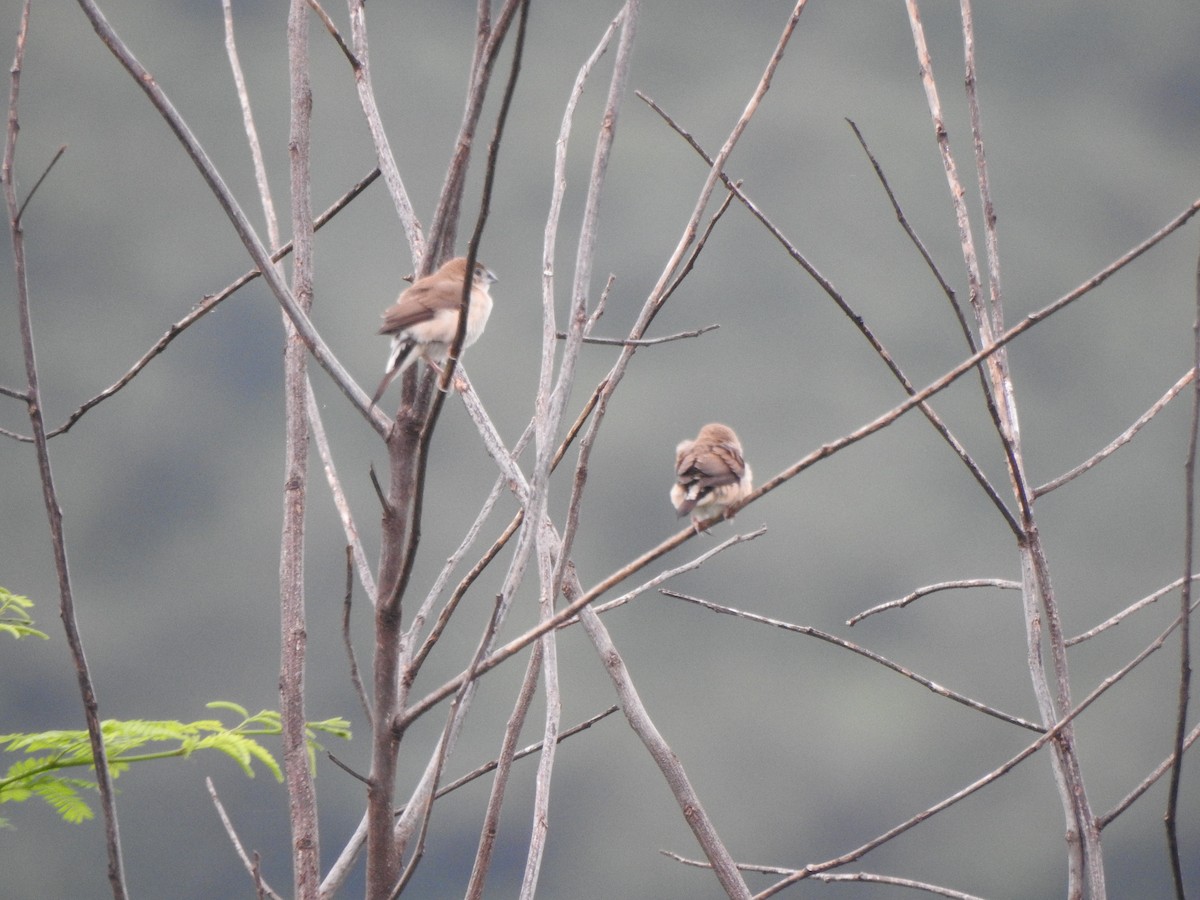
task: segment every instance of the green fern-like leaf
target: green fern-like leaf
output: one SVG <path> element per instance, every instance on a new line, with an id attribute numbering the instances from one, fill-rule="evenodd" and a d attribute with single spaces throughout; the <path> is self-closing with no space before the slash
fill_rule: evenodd
<path id="1" fill-rule="evenodd" d="M 24 637 L 39 637 L 43 639 L 48 639 L 48 635 L 32 626 L 34 621 L 27 611 L 33 607 L 33 602 L 26 597 L 14 594 L 0 586 L 0 633 L 8 634 L 17 639 Z"/>
<path id="2" fill-rule="evenodd" d="M 106 720 L 100 724 L 110 771 L 114 778 L 135 764 L 155 759 L 187 757 L 198 751 L 217 750 L 234 760 L 248 777 L 254 777 L 256 762 L 282 783 L 284 774 L 274 757 L 258 740 L 259 736 L 281 734 L 282 728 L 279 713 L 264 710 L 252 716 L 242 707 L 231 702 L 221 701 L 208 704 L 210 708 L 233 712 L 242 720 L 231 728 L 216 718 L 186 723 L 169 720 Z M 43 732 L 0 735 L 0 749 L 30 754 L 12 764 L 0 781 L 0 804 L 40 797 L 66 820 L 77 824 L 94 816 L 79 791 L 96 789 L 94 782 L 58 774 L 62 769 L 91 768 L 93 759 L 87 731 L 54 730 Z M 351 735 L 345 719 L 336 718 L 310 724 L 307 729 L 310 761 L 314 760 L 316 731 L 348 739 Z M 9 824 L 0 818 L 0 828 Z"/>

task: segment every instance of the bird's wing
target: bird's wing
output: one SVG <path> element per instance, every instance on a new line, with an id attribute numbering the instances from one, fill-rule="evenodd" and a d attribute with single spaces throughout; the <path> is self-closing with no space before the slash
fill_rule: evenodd
<path id="1" fill-rule="evenodd" d="M 697 452 L 697 448 L 693 447 L 680 454 L 677 465 L 677 473 L 681 483 L 698 484 L 702 489 L 735 483 L 741 480 L 745 471 L 745 462 L 737 447 L 729 443 L 710 444 Z"/>
<path id="2" fill-rule="evenodd" d="M 440 311 L 457 308 L 461 298 L 462 284 L 451 279 L 446 279 L 425 283 L 418 283 L 404 291 L 396 303 L 382 314 L 383 322 L 379 329 L 379 334 L 396 334 L 435 317 Z"/>

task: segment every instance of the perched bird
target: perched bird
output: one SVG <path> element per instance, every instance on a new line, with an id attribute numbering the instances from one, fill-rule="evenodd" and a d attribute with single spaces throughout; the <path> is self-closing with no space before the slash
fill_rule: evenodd
<path id="1" fill-rule="evenodd" d="M 676 482 L 671 489 L 670 498 L 679 516 L 691 514 L 694 526 L 701 519 L 718 514 L 750 493 L 752 489 L 752 471 L 744 459 L 742 447 L 737 436 L 730 427 L 717 423 L 711 423 L 704 426 L 694 440 L 686 440 L 678 444 L 676 451 Z"/>
<path id="2" fill-rule="evenodd" d="M 383 378 L 370 404 L 375 405 L 393 379 L 407 368 L 418 355 L 431 362 L 439 363 L 445 360 L 457 330 L 467 261 L 463 256 L 448 261 L 432 274 L 419 279 L 400 294 L 396 302 L 382 314 L 383 323 L 378 332 L 392 336 L 391 349 Z M 472 281 L 463 348 L 471 346 L 482 333 L 492 310 L 493 302 L 488 287 L 498 278 L 481 263 L 476 263 Z"/>

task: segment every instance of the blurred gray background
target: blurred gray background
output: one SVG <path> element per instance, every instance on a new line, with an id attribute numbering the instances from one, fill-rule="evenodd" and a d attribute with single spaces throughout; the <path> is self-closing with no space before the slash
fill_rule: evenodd
<path id="1" fill-rule="evenodd" d="M 105 717 L 199 720 L 211 699 L 278 708 L 277 576 L 282 477 L 281 324 L 276 302 L 255 283 L 181 337 L 130 386 L 52 443 L 83 637 Z M 1021 749 L 1029 734 L 967 710 L 835 647 L 648 594 L 606 619 L 648 705 L 738 860 L 794 867 L 846 852 L 974 780 Z M 1190 2 L 977 3 L 979 82 L 1010 323 L 1057 298 L 1176 215 L 1196 197 L 1200 114 L 1200 9 Z M 70 147 L 24 216 L 41 383 L 51 426 L 116 379 L 176 320 L 249 267 L 247 256 L 179 145 L 73 4 L 36 3 L 22 83 L 18 180 L 26 192 L 60 144 Z M 937 681 L 1015 714 L 1034 719 L 1018 594 L 991 590 L 940 594 L 848 630 L 850 615 L 937 580 L 1020 576 L 1013 539 L 989 502 L 925 421 L 914 416 L 820 464 L 660 564 L 677 565 L 728 535 L 767 524 L 768 533 L 672 583 L 679 590 L 852 638 Z M 719 331 L 637 354 L 595 450 L 575 558 L 586 586 L 679 528 L 667 500 L 674 444 L 712 419 L 737 427 L 760 481 L 898 403 L 903 393 L 845 317 L 746 212 L 734 204 L 687 282 L 653 324 L 653 336 L 720 322 Z M 761 110 L 732 157 L 728 170 L 869 323 L 919 386 L 966 355 L 957 323 L 902 232 L 844 118 L 858 122 L 935 259 L 965 298 L 958 240 L 902 3 L 810 3 Z M 1029 473 L 1040 484 L 1087 458 L 1130 424 L 1190 367 L 1197 244 L 1194 223 L 1074 306 L 1010 347 Z M 555 139 L 573 78 L 619 3 L 536 3 L 481 256 L 500 277 L 489 331 L 465 360 L 505 440 L 514 442 L 531 415 L 540 337 L 540 258 Z M 1183 473 L 1190 401 L 1180 397 L 1115 458 L 1037 504 L 1067 633 L 1085 630 L 1182 574 Z M 617 716 L 560 748 L 542 897 L 717 897 L 714 880 L 657 852 L 699 853 L 656 768 Z M 206 756 L 140 766 L 117 782 L 132 895 L 182 899 L 253 895 L 204 791 L 210 774 L 271 883 L 290 891 L 286 792 L 265 772 L 248 781 L 230 760 Z M 1061 897 L 1065 887 L 1062 818 L 1047 758 L 1039 754 L 1003 780 L 851 866 L 1005 898 Z M 645 3 L 630 79 L 715 153 L 744 107 L 789 13 L 788 2 Z M 422 223 L 429 223 L 461 113 L 474 3 L 370 4 L 373 75 L 390 138 Z M 707 168 L 639 99 L 626 98 L 603 202 L 593 297 L 611 272 L 617 281 L 597 334 L 624 335 L 682 232 Z M 30 445 L 0 439 L 0 585 L 32 598 L 50 642 L 4 640 L 0 649 L 0 732 L 84 727 L 76 684 L 59 623 L 48 531 Z M 177 105 L 255 222 L 262 219 L 225 53 L 218 0 L 106 0 L 101 8 Z M 369 391 L 387 352 L 376 323 L 413 266 L 389 200 L 378 183 L 317 236 L 315 321 L 334 351 Z M 1173 642 L 1077 722 L 1092 806 L 1105 812 L 1171 750 L 1178 649 Z M 326 744 L 351 765 L 366 769 L 369 747 L 341 645 L 344 539 L 315 464 L 308 540 L 309 716 L 351 718 L 356 739 Z M 107 897 L 100 821 L 71 827 L 34 801 L 2 809 L 16 829 L 0 832 L 4 897 Z M 423 593 L 496 477 L 460 402 L 451 397 L 438 428 L 415 592 Z M 375 164 L 346 60 L 314 23 L 314 207 L 323 209 Z M 282 219 L 287 223 L 286 3 L 235 3 L 239 45 Z M 1110 897 L 1159 897 L 1170 892 L 1163 828 L 1164 781 L 1104 832 Z M 386 463 L 382 444 L 314 365 L 313 376 L 342 476 L 372 556 L 377 552 L 377 507 L 366 469 Z M 413 897 L 461 896 L 488 785 L 478 781 L 439 806 Z M 922 4 L 953 148 L 976 211 L 957 4 Z M 1071 653 L 1076 700 L 1159 634 L 1178 608 L 1174 595 Z M 576 118 L 558 272 L 564 310 L 585 183 L 612 53 L 595 74 Z M 448 776 L 493 758 L 523 663 L 510 663 L 487 678 Z M 611 687 L 584 636 L 568 630 L 560 648 L 566 726 L 613 703 Z M 1008 483 L 975 379 L 964 378 L 934 404 L 1003 491 Z M 489 895 L 514 896 L 524 863 L 534 762 L 515 771 Z M 364 788 L 323 759 L 318 766 L 322 853 L 328 866 L 362 814 Z M 463 667 L 497 583 L 500 567 L 478 586 L 415 689 L 417 697 Z M 0 384 L 23 386 L 11 253 L 0 254 Z M 1198 770 L 1185 766 L 1181 827 L 1191 892 L 1200 892 Z M 804 883 L 786 896 L 893 898 L 900 888 Z M 613 363 L 613 348 L 586 348 L 572 412 Z M 2 0 L 0 56 L 10 60 L 21 4 Z M 0 400 L 0 427 L 29 431 L 22 404 Z M 369 666 L 368 606 L 356 590 L 360 661 Z M 480 141 L 464 215 L 478 204 L 484 143 Z M 526 589 L 505 634 L 537 617 Z M 442 723 L 430 715 L 408 735 L 422 749 Z M 553 483 L 552 509 L 561 514 L 570 485 L 567 471 Z M 403 785 L 421 768 L 422 753 L 405 745 Z M 508 497 L 484 537 L 490 542 L 516 506 Z M 501 89 L 495 87 L 483 122 L 489 135 Z M 537 708 L 521 745 L 541 732 Z"/>

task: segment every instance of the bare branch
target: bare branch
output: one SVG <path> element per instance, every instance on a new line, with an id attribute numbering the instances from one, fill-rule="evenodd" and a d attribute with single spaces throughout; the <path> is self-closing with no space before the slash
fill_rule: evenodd
<path id="1" fill-rule="evenodd" d="M 826 883 L 849 882 L 887 884 L 922 891 L 954 900 L 985 900 L 983 898 L 941 886 L 899 877 L 860 872 L 861 873 L 820 873 L 809 876 L 814 880 Z M 738 870 L 766 874 L 784 875 L 795 874 L 797 870 L 784 867 L 741 863 L 737 863 Z M 662 850 L 662 854 L 687 866 L 703 868 L 712 868 L 707 861 L 690 859 L 673 852 Z"/>
<path id="2" fill-rule="evenodd" d="M 440 788 L 436 794 L 439 798 L 450 792 L 495 770 L 501 762 L 497 759 L 490 761 Z M 589 728 L 594 724 L 614 713 L 621 708 L 617 705 L 613 705 L 581 722 L 571 728 L 561 732 L 556 739 L 559 743 Z M 512 759 L 516 761 L 540 751 L 543 745 L 541 740 L 514 753 Z"/>
<path id="3" fill-rule="evenodd" d="M 382 172 L 400 222 L 405 232 L 415 269 L 420 270 L 425 256 L 425 242 L 420 225 L 401 177 L 380 116 L 371 79 L 364 6 L 363 0 L 348 0 L 352 40 L 355 48 L 352 52 L 338 39 L 353 68 L 357 93 L 375 146 L 378 170 Z M 336 36 L 336 28 L 330 32 Z"/>
<path id="4" fill-rule="evenodd" d="M 62 145 L 58 149 L 21 204 L 16 214 L 13 218 L 19 228 L 22 221 L 24 211 L 32 200 L 38 189 L 67 149 L 67 145 Z"/>
<path id="5" fill-rule="evenodd" d="M 89 410 L 118 392 L 132 381 L 150 361 L 163 352 L 172 341 L 197 321 L 215 309 L 219 304 L 248 283 L 261 276 L 260 270 L 254 269 L 244 274 L 216 294 L 205 297 L 190 313 L 172 325 L 156 343 L 116 382 L 87 401 L 74 411 L 62 424 L 47 433 L 47 437 L 55 437 L 68 431 Z M 314 221 L 314 229 L 319 229 L 344 208 L 379 176 L 379 170 L 375 169 L 350 189 Z M 280 261 L 292 252 L 292 243 L 288 242 L 270 256 L 272 262 Z M 11 435 L 21 441 L 28 442 L 33 438 L 23 435 Z"/>
<path id="6" fill-rule="evenodd" d="M 347 545 L 346 552 L 346 585 L 343 603 L 342 636 L 349 664 L 351 680 L 370 726 L 373 727 L 373 714 L 371 704 L 361 677 L 351 635 L 351 619 L 354 563 L 353 548 Z"/>
<path id="7" fill-rule="evenodd" d="M 513 19 L 524 0 L 505 0 L 494 23 L 490 20 L 489 3 L 479 2 L 477 17 L 477 38 L 463 118 L 453 154 L 439 198 L 421 260 L 423 267 L 431 268 L 434 262 L 451 256 L 455 243 L 470 154 L 487 89 L 498 53 Z"/>
<path id="8" fill-rule="evenodd" d="M 584 605 L 580 610 L 580 619 L 615 687 L 627 720 L 658 766 L 682 811 L 684 817 L 712 866 L 715 875 L 729 897 L 738 900 L 750 898 L 750 892 L 730 853 L 722 842 L 689 780 L 680 760 L 656 728 L 639 696 L 624 662 L 601 619 L 593 610 Z M 573 603 L 582 590 L 572 566 L 568 566 L 563 588 L 568 601 Z"/>
<path id="9" fill-rule="evenodd" d="M 688 562 L 663 572 L 631 591 L 594 609 L 598 613 L 604 613 L 628 603 L 643 593 L 656 587 L 680 574 L 697 569 L 714 556 L 735 545 L 758 538 L 768 531 L 765 525 L 752 532 L 734 535 L 720 544 Z M 575 624 L 579 620 L 569 620 L 563 627 Z"/>
<path id="10" fill-rule="evenodd" d="M 1164 774 L 1174 768 L 1178 756 L 1173 753 L 1164 760 L 1124 798 L 1109 811 L 1097 817 L 1097 827 L 1103 829 L 1127 809 L 1149 789 Z M 1200 736 L 1200 725 L 1197 725 L 1188 735 L 1184 743 L 1184 751 L 1189 750 Z"/>
<path id="11" fill-rule="evenodd" d="M 796 625 L 745 611 L 667 589 L 661 589 L 662 594 L 695 604 L 714 612 L 730 615 L 807 636 L 814 637 L 862 656 L 920 684 L 936 694 L 1008 723 L 1040 733 L 1046 730 L 1043 726 L 1003 712 L 945 687 L 863 647 L 812 627 Z"/>
<path id="12" fill-rule="evenodd" d="M 321 21 L 325 28 L 355 71 L 361 68 L 363 64 L 354 54 L 330 17 L 317 0 L 307 0 L 308 4 Z"/>
<path id="13" fill-rule="evenodd" d="M 770 232 L 786 251 L 834 302 L 862 335 L 910 396 L 916 392 L 915 387 L 861 315 L 855 312 L 835 285 L 820 272 L 742 190 L 739 182 L 734 182 L 722 171 L 720 176 L 723 183 L 753 216 Z M 923 414 L 965 465 L 1004 518 L 1015 535 L 1019 533 L 1019 524 L 987 477 L 965 448 L 951 432 L 931 406 L 923 402 L 920 407 Z M 693 136 L 684 129 L 653 100 L 639 92 L 638 96 L 645 102 L 711 166 L 714 161 Z M 968 344 L 972 352 L 977 348 L 967 329 Z M 877 173 L 883 174 L 875 162 Z M 958 309 L 952 298 L 952 305 Z"/>
<path id="14" fill-rule="evenodd" d="M 1184 578 L 1179 578 L 1138 601 L 1086 632 L 1066 640 L 1066 646 L 1072 646 L 1090 639 L 1118 624 L 1131 614 L 1155 602 L 1163 596 L 1181 586 L 1184 582 Z M 1200 578 L 1200 574 L 1193 574 L 1190 578 L 1194 580 Z"/>
<path id="15" fill-rule="evenodd" d="M 372 606 L 377 603 L 378 589 L 346 496 L 337 473 L 328 439 L 310 380 L 306 379 L 306 409 L 315 442 L 322 462 L 328 485 L 348 543 L 348 550 L 352 553 L 356 571 Z"/>
<path id="16" fill-rule="evenodd" d="M 99 704 L 78 627 L 61 510 L 49 455 L 34 343 L 23 230 L 19 215 L 23 207 L 18 201 L 15 182 L 15 163 L 19 121 L 18 117 L 20 86 L 25 49 L 28 36 L 31 1 L 25 0 L 10 75 L 10 92 L 5 143 L 0 175 L 8 217 L 13 256 L 19 328 L 27 382 L 25 394 L 43 499 L 51 535 L 52 550 L 59 591 L 59 613 L 75 669 L 85 718 L 105 827 L 108 879 L 114 900 L 125 900 L 127 889 L 113 785 L 113 778 L 98 712 Z"/>
<path id="17" fill-rule="evenodd" d="M 212 801 L 227 835 L 244 867 L 262 894 L 275 900 L 284 900 L 262 878 L 260 869 L 256 859 L 252 860 L 243 846 L 223 805 L 220 800 L 211 777 L 206 777 L 205 782 Z"/>
<path id="18" fill-rule="evenodd" d="M 1194 379 L 1196 370 L 1194 367 L 1182 377 L 1131 426 L 1095 455 L 1064 474 L 1034 489 L 1033 496 L 1037 498 L 1054 490 L 1095 466 L 1127 443 L 1160 411 Z"/>
<path id="19" fill-rule="evenodd" d="M 1164 645 L 1166 640 L 1179 624 L 1177 619 L 1154 641 L 1127 663 L 1102 681 L 1087 697 L 1031 744 L 997 768 L 929 808 L 851 851 L 838 857 L 805 866 L 764 891 L 754 895 L 753 900 L 765 900 L 793 884 L 822 872 L 841 867 L 860 858 L 869 852 L 953 805 L 995 781 L 1053 740 L 1083 712 L 1112 687 L 1124 679 L 1126 675 Z"/>
<path id="20" fill-rule="evenodd" d="M 861 612 L 847 620 L 846 624 L 851 627 L 871 615 L 892 609 L 901 609 L 920 598 L 940 591 L 984 587 L 993 587 L 1010 590 L 1018 590 L 1022 587 L 1019 582 L 1002 579 L 965 579 L 945 582 L 924 586 L 897 600 L 889 601 Z"/>
<path id="21" fill-rule="evenodd" d="M 256 181 L 266 221 L 269 242 L 271 247 L 280 247 L 280 233 L 275 209 L 271 196 L 264 158 L 253 115 L 248 91 L 236 46 L 231 0 L 222 0 L 226 50 L 243 118 L 243 125 L 251 154 Z"/>
<path id="22" fill-rule="evenodd" d="M 304 555 L 308 490 L 309 422 L 307 411 L 310 392 L 306 371 L 307 353 L 291 322 L 284 315 L 285 463 L 283 498 L 284 509 L 280 553 L 280 614 L 281 650 L 279 688 L 284 771 L 287 785 L 291 831 L 294 896 L 299 900 L 316 900 L 319 894 L 320 874 L 319 834 L 315 787 L 308 755 L 305 680 L 307 638 Z M 290 107 L 289 150 L 291 197 L 291 225 L 295 246 L 291 292 L 301 310 L 308 314 L 313 304 L 313 216 L 311 208 L 310 137 L 312 94 L 309 78 L 307 5 L 303 0 L 291 0 L 287 27 Z"/>
<path id="23" fill-rule="evenodd" d="M 345 369 L 316 330 L 304 309 L 298 303 L 280 274 L 275 270 L 269 253 L 202 147 L 151 73 L 144 68 L 112 28 L 93 0 L 77 0 L 96 33 L 147 96 L 172 130 L 216 198 L 276 298 L 295 326 L 298 334 L 314 357 L 352 404 L 380 435 L 386 435 L 391 426 L 388 416 L 370 405 L 370 399 Z"/>
<path id="24" fill-rule="evenodd" d="M 496 772 L 480 831 L 479 844 L 464 897 L 468 900 L 479 900 L 483 895 L 484 884 L 491 865 L 496 835 L 499 829 L 499 819 L 518 740 L 535 693 L 542 661 L 542 643 L 534 645 L 518 695 L 517 700 L 506 724 L 500 752 L 493 765 Z"/>
<path id="25" fill-rule="evenodd" d="M 657 338 L 644 339 L 614 338 L 607 338 L 587 336 L 582 337 L 582 343 L 587 344 L 618 346 L 636 346 L 640 347 L 651 346 L 696 337 L 720 328 L 720 324 L 713 324 L 697 329 L 673 334 Z M 563 332 L 556 332 L 554 337 L 558 340 L 563 340 L 567 338 L 567 334 Z"/>
<path id="26" fill-rule="evenodd" d="M 927 248 L 910 223 L 898 201 L 886 175 L 858 126 L 853 120 L 846 118 L 847 122 L 872 166 L 898 221 L 949 301 L 971 350 L 977 349 L 968 321 L 954 290 L 936 264 Z"/>
<path id="27" fill-rule="evenodd" d="M 1193 388 L 1192 414 L 1184 481 L 1185 499 L 1184 556 L 1184 574 L 1180 600 L 1181 609 L 1179 682 L 1177 693 L 1177 712 L 1173 759 L 1165 819 L 1168 848 L 1177 900 L 1187 900 L 1178 836 L 1178 805 L 1187 727 L 1187 718 L 1190 696 L 1191 669 L 1190 640 L 1192 580 L 1189 575 L 1193 570 L 1194 540 L 1196 528 L 1195 509 L 1197 448 L 1200 441 L 1200 380 Z M 1193 327 L 1193 372 L 1200 371 L 1200 256 L 1198 256 L 1196 271 L 1195 317 Z"/>

